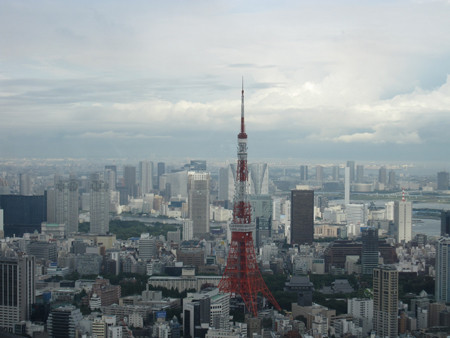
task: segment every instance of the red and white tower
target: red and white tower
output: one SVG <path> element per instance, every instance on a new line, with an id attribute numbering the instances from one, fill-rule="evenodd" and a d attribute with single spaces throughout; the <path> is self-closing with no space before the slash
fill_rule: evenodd
<path id="1" fill-rule="evenodd" d="M 242 298 L 248 311 L 257 316 L 257 296 L 259 292 L 266 298 L 279 310 L 282 310 L 267 287 L 263 279 L 257 263 L 252 234 L 255 229 L 255 225 L 251 219 L 251 207 L 247 195 L 248 177 L 247 154 L 247 135 L 245 131 L 244 114 L 244 90 L 242 85 L 241 112 L 241 128 L 238 137 L 238 156 L 233 213 L 233 220 L 230 225 L 230 229 L 232 233 L 231 241 L 227 263 L 224 273 L 218 287 L 220 291 L 235 294 L 239 294 Z"/>

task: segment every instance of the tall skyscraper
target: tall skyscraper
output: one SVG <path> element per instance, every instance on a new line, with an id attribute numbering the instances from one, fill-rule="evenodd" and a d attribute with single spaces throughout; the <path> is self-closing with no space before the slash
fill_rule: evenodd
<path id="1" fill-rule="evenodd" d="M 157 167 L 157 182 L 154 184 L 157 186 L 159 186 L 159 180 L 162 175 L 166 173 L 165 167 L 165 163 L 163 162 L 158 162 Z"/>
<path id="2" fill-rule="evenodd" d="M 442 171 L 444 172 L 438 172 L 437 175 L 437 190 L 448 190 L 449 188 L 449 174 L 450 173 Z"/>
<path id="3" fill-rule="evenodd" d="M 234 164 L 230 164 L 225 167 L 219 169 L 219 179 L 218 196 L 219 200 L 223 201 L 227 201 L 229 203 L 233 201 L 234 195 L 235 183 L 236 167 Z"/>
<path id="4" fill-rule="evenodd" d="M 250 190 L 250 194 L 254 195 L 269 194 L 269 172 L 267 163 L 254 163 L 249 165 L 249 172 Z"/>
<path id="5" fill-rule="evenodd" d="M 385 185 L 387 184 L 387 174 L 386 167 L 382 166 L 379 170 L 378 182 Z"/>
<path id="6" fill-rule="evenodd" d="M 396 231 L 395 235 L 397 243 L 403 243 L 401 242 L 407 243 L 411 241 L 412 237 L 412 203 L 408 201 L 403 200 L 401 201 L 395 201 L 394 206 L 394 219 L 395 231 Z"/>
<path id="7" fill-rule="evenodd" d="M 262 241 L 270 239 L 272 230 L 272 225 L 273 203 L 272 199 L 270 195 L 250 195 L 249 197 L 250 203 L 252 207 L 252 218 L 256 224 L 256 244 L 258 248 L 261 246 Z"/>
<path id="8" fill-rule="evenodd" d="M 339 166 L 336 166 L 336 165 L 332 167 L 332 177 L 333 181 L 338 181 L 339 179 L 340 174 L 340 170 Z"/>
<path id="9" fill-rule="evenodd" d="M 90 198 L 90 233 L 97 234 L 105 234 L 109 232 L 109 215 L 110 201 L 109 188 L 107 183 L 96 175 L 95 174 L 91 181 Z"/>
<path id="10" fill-rule="evenodd" d="M 111 191 L 115 191 L 116 189 L 117 175 L 115 170 L 105 168 L 104 176 L 105 180 L 108 184 L 110 192 Z"/>
<path id="11" fill-rule="evenodd" d="M 441 213 L 441 236 L 450 236 L 450 211 L 448 210 L 442 210 Z"/>
<path id="12" fill-rule="evenodd" d="M 391 170 L 388 175 L 388 185 L 390 189 L 394 189 L 396 186 L 396 178 L 395 171 Z"/>
<path id="13" fill-rule="evenodd" d="M 116 190 L 118 174 L 117 176 L 117 166 L 115 165 L 105 165 L 105 179 L 109 186 L 109 189 L 112 190 Z"/>
<path id="14" fill-rule="evenodd" d="M 65 179 L 59 179 L 56 184 L 55 189 L 54 195 L 55 201 L 54 203 L 55 207 L 55 222 L 58 224 L 66 224 L 66 234 L 78 232 L 78 228 L 79 206 L 78 181 L 75 179 L 63 180 Z"/>
<path id="15" fill-rule="evenodd" d="M 137 197 L 136 180 L 136 167 L 132 166 L 125 166 L 124 169 L 124 184 L 127 189 L 129 197 L 133 198 Z"/>
<path id="16" fill-rule="evenodd" d="M 291 244 L 312 244 L 314 237 L 314 190 L 291 190 Z"/>
<path id="17" fill-rule="evenodd" d="M 345 173 L 344 180 L 344 204 L 346 205 L 350 204 L 350 188 L 351 184 L 350 175 L 350 169 L 349 167 L 345 167 L 344 172 Z"/>
<path id="18" fill-rule="evenodd" d="M 32 184 L 31 179 L 29 175 L 24 173 L 21 173 L 19 176 L 19 183 L 20 195 L 28 196 L 32 195 Z"/>
<path id="19" fill-rule="evenodd" d="M 35 258 L 32 256 L 19 256 L 14 258 L 0 257 L 0 331 L 12 332 L 16 323 L 17 325 L 20 321 L 31 320 L 31 307 L 35 300 Z"/>
<path id="20" fill-rule="evenodd" d="M 376 335 L 382 337 L 389 337 L 396 338 L 398 335 L 398 272 L 395 267 L 385 265 L 373 269 L 373 303 L 374 309 L 373 313 L 374 317 L 374 330 L 376 331 Z"/>
<path id="21" fill-rule="evenodd" d="M 436 272 L 435 287 L 435 296 L 436 302 L 441 302 L 446 303 L 450 302 L 450 237 L 441 237 L 438 241 L 437 247 L 435 268 Z"/>
<path id="22" fill-rule="evenodd" d="M 201 236 L 209 232 L 210 228 L 209 226 L 210 210 L 210 197 L 209 199 L 210 191 L 210 174 L 205 172 L 194 172 L 192 171 L 188 173 L 188 187 L 189 199 L 188 203 L 189 207 L 189 217 L 193 222 L 193 233 L 194 237 Z"/>
<path id="23" fill-rule="evenodd" d="M 316 165 L 316 181 L 319 182 L 323 182 L 324 178 L 324 171 L 322 166 L 318 165 L 317 167 Z"/>
<path id="24" fill-rule="evenodd" d="M 378 230 L 373 227 L 367 227 L 362 230 L 362 253 L 361 258 L 362 272 L 363 274 L 372 275 L 373 273 L 373 269 L 378 266 L 378 258 L 379 254 L 378 247 Z"/>
<path id="25" fill-rule="evenodd" d="M 350 182 L 354 182 L 355 180 L 355 162 L 353 161 L 348 161 L 347 160 L 346 167 L 350 168 Z"/>
<path id="26" fill-rule="evenodd" d="M 306 165 L 301 165 L 300 168 L 300 180 L 303 181 L 307 181 L 308 179 L 308 166 Z"/>
<path id="27" fill-rule="evenodd" d="M 364 166 L 362 165 L 357 165 L 356 168 L 356 182 L 359 183 L 363 183 L 364 181 Z"/>
<path id="28" fill-rule="evenodd" d="M 141 161 L 139 164 L 139 185 L 141 196 L 143 196 L 143 195 L 151 192 L 153 188 L 153 163 L 148 161 Z"/>

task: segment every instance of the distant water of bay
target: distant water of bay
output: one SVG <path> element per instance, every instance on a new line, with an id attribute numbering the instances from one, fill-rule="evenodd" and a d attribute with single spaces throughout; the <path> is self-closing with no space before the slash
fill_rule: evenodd
<path id="1" fill-rule="evenodd" d="M 440 236 L 440 219 L 430 218 L 415 217 L 413 216 L 413 235 L 418 234 L 424 234 L 428 236 Z M 450 204 L 446 203 L 424 203 L 420 202 L 418 203 L 413 203 L 413 210 L 418 209 L 446 210 L 450 210 Z M 384 207 L 387 200 L 376 200 L 372 202 L 378 207 Z M 343 200 L 334 200 L 332 204 L 340 204 L 344 202 Z M 369 203 L 366 201 L 351 201 L 354 203 Z"/>

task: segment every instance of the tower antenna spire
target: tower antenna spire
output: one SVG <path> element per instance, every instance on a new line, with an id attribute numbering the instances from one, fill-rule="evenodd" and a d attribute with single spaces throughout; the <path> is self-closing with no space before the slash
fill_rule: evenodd
<path id="1" fill-rule="evenodd" d="M 241 100 L 241 131 L 240 135 L 241 135 L 246 138 L 245 130 L 244 113 L 244 80 L 242 76 L 242 83 Z"/>

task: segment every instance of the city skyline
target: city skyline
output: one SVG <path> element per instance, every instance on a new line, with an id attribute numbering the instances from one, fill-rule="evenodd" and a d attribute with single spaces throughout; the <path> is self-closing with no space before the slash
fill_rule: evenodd
<path id="1" fill-rule="evenodd" d="M 162 158 L 169 154 L 176 157 L 233 158 L 235 146 L 232 142 L 239 103 L 236 98 L 242 75 L 246 80 L 248 129 L 253 134 L 249 145 L 253 158 L 285 158 L 315 160 L 323 158 L 389 161 L 435 161 L 445 163 L 441 156 L 450 144 L 443 136 L 450 119 L 450 45 L 445 33 L 450 30 L 450 5 L 443 1 L 368 2 L 355 5 L 350 1 L 309 3 L 283 2 L 205 2 L 167 4 L 151 2 L 131 5 L 116 1 L 84 5 L 77 2 L 53 3 L 21 3 L 6 1 L 0 4 L 0 27 L 5 33 L 0 40 L 5 49 L 0 60 L 0 156 L 8 158 L 35 157 L 128 157 L 146 153 L 151 158 Z"/>

